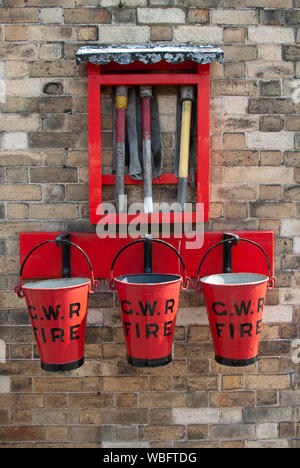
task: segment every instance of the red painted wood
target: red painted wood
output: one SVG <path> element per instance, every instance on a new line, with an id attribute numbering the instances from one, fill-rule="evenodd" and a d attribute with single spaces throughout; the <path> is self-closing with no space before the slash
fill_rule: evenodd
<path id="1" fill-rule="evenodd" d="M 167 85 L 190 84 L 197 84 L 199 81 L 199 75 L 186 73 L 186 74 L 179 73 L 175 74 L 152 74 L 104 74 L 99 76 L 98 79 L 100 85 L 116 86 L 121 85 Z"/>
<path id="2" fill-rule="evenodd" d="M 71 241 L 81 247 L 88 255 L 92 263 L 96 278 L 105 278 L 109 276 L 110 267 L 114 257 L 121 248 L 134 240 L 125 234 L 123 238 L 111 238 L 99 239 L 95 233 L 71 233 Z M 50 243 L 36 250 L 29 258 L 24 269 L 23 278 L 56 278 L 61 277 L 61 249 L 56 247 L 55 243 Z M 159 237 L 174 246 L 182 255 L 185 263 L 188 275 L 194 278 L 201 260 L 210 247 L 222 240 L 222 232 L 207 232 L 204 236 L 204 244 L 196 249 L 187 248 L 190 241 L 184 235 L 177 239 L 173 236 Z M 267 262 L 262 252 L 257 247 L 241 241 L 237 246 L 232 248 L 232 258 L 233 272 L 246 272 L 268 274 Z M 115 266 L 115 274 L 143 273 L 143 245 L 141 243 L 127 249 L 118 259 Z M 153 242 L 153 272 L 166 273 L 177 273 L 181 267 L 177 256 L 169 248 Z M 271 275 L 273 275 L 274 247 L 274 236 L 272 231 L 237 231 L 239 237 L 248 239 L 258 243 L 265 249 L 271 264 Z M 20 259 L 21 263 L 32 248 L 46 240 L 54 239 L 61 233 L 55 232 L 42 233 L 34 232 L 20 233 Z M 223 255 L 222 246 L 218 246 L 208 255 L 201 271 L 201 276 L 222 272 L 223 264 Z M 72 276 L 90 276 L 88 265 L 81 253 L 71 246 L 71 254 Z"/>
<path id="3" fill-rule="evenodd" d="M 153 64 L 144 64 L 138 61 L 126 65 L 126 71 L 147 71 L 152 73 L 156 71 L 160 72 L 173 71 L 181 71 L 185 70 L 192 71 L 197 71 L 197 64 L 192 61 L 188 60 L 178 64 L 170 63 L 163 61 Z M 108 64 L 100 66 L 103 72 L 117 72 L 124 71 L 124 65 L 121 65 L 115 62 L 111 62 Z"/>
<path id="4" fill-rule="evenodd" d="M 116 110 L 116 143 L 125 143 L 126 123 L 126 109 L 124 108 L 119 108 L 117 109 Z"/>
<path id="5" fill-rule="evenodd" d="M 169 64 L 144 65 L 138 68 L 136 63 L 125 68 L 129 71 L 134 70 L 152 71 L 152 73 L 112 74 L 103 74 L 102 71 L 113 71 L 124 70 L 123 66 L 112 64 L 101 67 L 88 63 L 89 94 L 88 98 L 89 108 L 89 167 L 90 189 L 90 217 L 91 223 L 96 224 L 103 216 L 101 209 L 102 197 L 102 185 L 115 185 L 115 175 L 101 175 L 101 118 L 100 95 L 101 85 L 173 85 L 196 84 L 198 88 L 198 138 L 197 142 L 198 154 L 196 179 L 197 191 L 197 203 L 204 203 L 204 222 L 209 221 L 209 99 L 209 65 L 200 65 L 195 68 L 195 63 L 192 68 L 190 62 L 179 65 Z M 178 180 L 174 174 L 164 174 L 158 179 L 153 179 L 152 184 L 177 184 Z M 125 184 L 140 184 L 144 182 L 132 179 L 129 175 L 125 175 Z M 197 70 L 197 73 L 170 73 L 175 70 L 180 71 Z M 150 218 L 146 215 L 140 217 L 140 222 L 148 222 Z M 119 215 L 115 218 L 118 223 L 123 223 L 124 217 Z M 159 222 L 168 222 L 169 217 L 161 216 Z M 191 218 L 192 222 L 196 222 L 196 214 L 192 213 Z M 133 221 L 134 216 L 128 215 L 127 222 Z M 160 73 L 163 69 L 165 73 Z"/>
<path id="6" fill-rule="evenodd" d="M 157 178 L 158 179 L 153 179 L 152 184 L 159 184 L 157 185 L 164 184 L 177 184 L 178 182 L 178 178 L 173 174 L 165 173 L 167 174 L 162 174 L 161 177 Z M 143 181 L 138 180 L 134 179 L 129 175 L 124 175 L 125 185 L 142 185 Z M 115 175 L 102 175 L 102 184 L 105 185 L 114 185 L 115 181 Z"/>
<path id="7" fill-rule="evenodd" d="M 197 152 L 197 169 L 198 167 L 196 182 L 197 180 L 197 203 L 204 203 L 204 217 L 205 221 L 209 221 L 209 170 L 210 148 L 210 92 L 209 65 L 206 73 L 199 73 L 200 82 L 197 86 L 198 103 L 197 115 L 198 119 Z M 199 65 L 198 68 L 201 72 L 201 68 Z"/>
<path id="8" fill-rule="evenodd" d="M 101 152 L 101 102 L 100 87 L 97 80 L 101 68 L 89 63 L 88 66 L 89 75 L 88 82 L 88 123 L 89 145 L 89 182 L 90 204 L 90 217 L 91 223 L 96 223 L 98 218 L 96 215 L 97 208 L 102 201 L 102 175 Z"/>

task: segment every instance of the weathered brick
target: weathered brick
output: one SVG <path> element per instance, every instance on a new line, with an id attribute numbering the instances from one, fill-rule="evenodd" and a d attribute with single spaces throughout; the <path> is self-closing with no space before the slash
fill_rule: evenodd
<path id="1" fill-rule="evenodd" d="M 3 443 L 3 441 L 29 441 L 36 440 L 34 441 L 44 440 L 44 427 L 24 426 L 20 426 L 18 427 L 4 427 L 0 428 L 0 439 Z"/>
<path id="2" fill-rule="evenodd" d="M 226 151 L 212 151 L 212 164 L 216 166 L 254 166 L 258 165 L 259 159 L 259 153 L 256 151 L 240 150 L 242 151 Z"/>
<path id="3" fill-rule="evenodd" d="M 38 79 L 34 78 L 24 78 L 23 80 L 15 79 L 7 80 L 6 85 L 6 94 L 9 96 L 36 96 L 40 94 L 40 83 Z"/>
<path id="4" fill-rule="evenodd" d="M 47 97 L 39 97 L 27 98 L 25 101 L 25 106 L 26 112 L 39 113 L 66 113 L 72 111 L 72 98 L 63 96 L 53 97 L 55 96 Z"/>
<path id="5" fill-rule="evenodd" d="M 247 407 L 255 405 L 255 396 L 254 392 L 245 392 L 239 391 L 241 392 L 211 392 L 210 397 L 211 407 L 231 407 L 242 406 Z"/>
<path id="6" fill-rule="evenodd" d="M 284 218 L 293 216 L 294 205 L 291 203 L 284 203 L 262 202 L 258 202 L 252 206 L 252 217 L 271 218 Z"/>
<path id="7" fill-rule="evenodd" d="M 294 147 L 294 143 L 293 134 L 283 131 L 275 133 L 271 132 L 255 132 L 257 131 L 246 134 L 246 145 L 251 149 L 274 150 L 283 150 L 283 151 L 288 149 L 292 150 Z"/>
<path id="8" fill-rule="evenodd" d="M 284 164 L 287 166 L 294 166 L 296 167 L 300 165 L 300 152 L 285 152 L 284 155 L 283 160 L 284 158 Z"/>
<path id="9" fill-rule="evenodd" d="M 226 439 L 233 440 L 240 439 L 242 440 L 253 439 L 255 434 L 255 424 L 227 424 L 229 425 L 224 425 L 212 426 L 210 429 L 213 439 L 221 440 Z"/>
<path id="10" fill-rule="evenodd" d="M 152 26 L 151 29 L 151 37 L 150 37 L 152 41 L 171 41 L 173 38 L 173 29 L 169 26 Z"/>
<path id="11" fill-rule="evenodd" d="M 300 391 L 298 390 L 284 390 L 280 392 L 280 403 L 285 406 L 299 406 L 300 398 Z"/>
<path id="12" fill-rule="evenodd" d="M 72 410 L 68 409 L 66 410 L 53 408 L 49 409 L 39 408 L 33 410 L 32 414 L 32 418 L 33 424 L 40 425 L 45 425 L 56 424 L 54 425 L 66 424 L 66 425 L 78 423 L 79 416 L 77 411 Z M 74 379 L 69 379 L 72 380 Z"/>
<path id="13" fill-rule="evenodd" d="M 165 23 L 165 14 L 168 18 L 168 21 L 175 24 L 178 23 L 185 23 L 185 15 L 184 11 L 178 8 L 169 8 L 164 9 L 158 8 L 137 8 L 137 17 L 139 22 L 148 24 L 159 23 Z"/>
<path id="14" fill-rule="evenodd" d="M 122 388 L 128 392 L 137 391 L 148 390 L 148 381 L 146 377 L 103 377 L 103 391 L 120 391 Z"/>
<path id="15" fill-rule="evenodd" d="M 6 64 L 6 71 L 5 75 L 6 79 L 13 78 L 11 79 L 18 78 L 23 78 L 27 76 L 28 72 L 28 63 L 26 62 L 22 62 L 8 61 Z M 8 99 L 7 97 L 5 105 L 9 102 L 9 97 Z M 3 111 L 3 104 L 2 106 L 2 113 Z"/>
<path id="16" fill-rule="evenodd" d="M 246 75 L 246 70 L 245 63 L 241 62 L 226 62 L 224 65 L 224 76 L 227 78 L 244 78 Z"/>
<path id="17" fill-rule="evenodd" d="M 27 61 L 34 60 L 38 58 L 38 46 L 35 44 L 16 44 L 12 47 L 10 43 L 2 43 L 0 46 L 0 59 L 9 61 L 11 60 L 15 61 L 18 60 Z"/>
<path id="18" fill-rule="evenodd" d="M 287 11 L 283 12 L 286 14 L 284 15 L 285 23 L 288 25 L 292 25 L 290 26 L 299 25 L 300 23 L 300 14 L 299 10 L 294 10 L 292 11 Z M 298 7 L 299 9 L 299 4 Z"/>
<path id="19" fill-rule="evenodd" d="M 75 38 L 75 29 L 71 26 L 47 26 L 49 25 L 42 26 L 38 26 L 34 25 L 28 27 L 28 41 L 47 41 L 50 37 L 52 42 L 59 41 L 65 41 L 63 42 L 73 41 Z"/>
<path id="20" fill-rule="evenodd" d="M 48 77 L 46 78 L 55 77 L 53 78 L 74 76 L 75 74 L 76 65 L 72 62 L 68 61 L 47 61 L 43 62 L 37 61 L 32 61 L 29 65 L 29 76 L 38 78 L 41 77 Z"/>
<path id="21" fill-rule="evenodd" d="M 62 58 L 62 48 L 61 44 L 55 44 L 57 43 L 51 44 L 52 43 L 48 44 L 41 44 L 40 47 L 40 51 L 39 56 L 41 60 L 58 60 Z"/>
<path id="22" fill-rule="evenodd" d="M 39 168 L 31 168 L 30 174 L 31 182 L 38 183 L 46 183 L 53 182 L 51 183 L 68 182 L 73 182 L 77 181 L 77 168 L 65 168 L 57 167 L 59 168 L 43 167 Z"/>
<path id="23" fill-rule="evenodd" d="M 38 115 L 22 114 L 7 114 L 5 115 L 0 115 L 0 131 L 12 131 L 17 132 L 32 131 L 39 130 L 41 125 L 40 119 Z"/>
<path id="24" fill-rule="evenodd" d="M 188 12 L 188 16 L 187 18 L 188 22 L 193 23 L 191 24 L 196 23 L 205 24 L 209 22 L 209 12 L 208 10 L 196 9 L 190 9 Z"/>
<path id="25" fill-rule="evenodd" d="M 226 217 L 231 219 L 234 218 L 239 219 L 246 218 L 247 216 L 248 208 L 246 203 L 240 203 L 230 202 L 225 204 L 225 209 Z"/>
<path id="26" fill-rule="evenodd" d="M 257 12 L 253 10 L 224 10 L 218 9 L 212 11 L 212 23 L 215 24 L 241 25 L 250 25 L 257 24 L 258 22 Z"/>
<path id="27" fill-rule="evenodd" d="M 230 116 L 226 115 L 220 117 L 216 116 L 212 122 L 212 128 L 216 131 L 231 131 L 229 130 L 238 131 L 247 131 L 252 132 L 250 131 L 258 130 L 259 126 L 259 121 L 258 116 L 244 115 L 234 115 Z"/>
<path id="28" fill-rule="evenodd" d="M 245 388 L 250 390 L 257 389 L 255 390 L 262 389 L 288 389 L 290 385 L 290 379 L 289 375 L 274 375 L 276 376 L 268 375 L 265 376 L 259 375 L 256 376 L 250 375 L 245 377 Z"/>
<path id="29" fill-rule="evenodd" d="M 59 6 L 64 7 L 66 8 L 75 6 L 75 0 L 28 0 L 28 6 L 48 7 L 55 7 Z"/>
<path id="30" fill-rule="evenodd" d="M 80 41 L 97 41 L 98 39 L 98 28 L 95 26 L 79 26 L 77 29 L 77 39 Z"/>
<path id="31" fill-rule="evenodd" d="M 0 23 L 37 23 L 39 20 L 39 12 L 38 8 L 1 8 L 0 15 Z"/>
<path id="32" fill-rule="evenodd" d="M 0 199 L 3 200 L 15 201 L 16 200 L 41 200 L 41 190 L 39 186 L 33 185 L 21 185 L 2 184 L 0 188 Z"/>
<path id="33" fill-rule="evenodd" d="M 287 200 L 291 200 L 296 201 L 300 200 L 300 185 L 291 185 L 293 186 L 286 187 L 284 191 L 284 195 Z"/>
<path id="34" fill-rule="evenodd" d="M 184 438 L 184 426 L 180 425 L 162 426 L 148 426 L 140 427 L 140 440 L 178 440 Z"/>
<path id="35" fill-rule="evenodd" d="M 147 424 L 149 420 L 149 416 L 148 409 L 138 408 L 133 409 L 106 409 L 101 412 L 102 420 L 102 424 Z"/>
<path id="36" fill-rule="evenodd" d="M 258 89 L 256 81 L 250 80 L 237 80 L 239 79 L 225 80 L 219 79 L 217 80 L 213 80 L 211 84 L 211 90 L 213 96 L 221 96 L 225 95 L 234 96 L 258 96 Z"/>
<path id="37" fill-rule="evenodd" d="M 281 235 L 283 236 L 300 235 L 300 220 L 292 219 L 285 219 L 287 220 L 283 220 L 281 226 Z"/>
<path id="38" fill-rule="evenodd" d="M 249 7 L 272 8 L 291 8 L 293 7 L 292 0 L 247 0 L 246 2 L 246 6 Z"/>
<path id="39" fill-rule="evenodd" d="M 292 63 L 281 62 L 249 62 L 248 67 L 248 76 L 251 78 L 289 78 L 294 76 L 294 69 Z"/>
<path id="40" fill-rule="evenodd" d="M 298 115 L 286 115 L 285 118 L 285 129 L 289 131 L 300 131 L 300 116 Z"/>
<path id="41" fill-rule="evenodd" d="M 275 62 L 280 62 L 282 59 L 282 49 L 281 51 L 282 46 L 281 45 L 273 44 L 258 44 L 257 48 L 258 50 L 258 55 L 257 57 L 259 61 L 264 61 L 269 62 L 273 60 Z"/>
<path id="42" fill-rule="evenodd" d="M 237 28 L 233 28 L 225 27 L 224 30 L 224 42 L 227 43 L 240 43 L 245 42 L 246 36 L 246 29 L 242 27 Z"/>
<path id="43" fill-rule="evenodd" d="M 198 8 L 204 7 L 211 8 L 215 8 L 219 6 L 220 6 L 220 0 L 185 0 L 185 3 L 184 1 L 185 6 L 195 8 L 200 7 Z M 180 0 L 175 0 L 175 5 L 182 6 L 182 1 Z"/>
<path id="44" fill-rule="evenodd" d="M 78 147 L 80 141 L 77 135 L 71 132 L 38 132 L 34 133 L 28 133 L 29 141 L 29 147 L 32 148 L 74 148 Z"/>
<path id="45" fill-rule="evenodd" d="M 260 10 L 260 23 L 266 25 L 279 26 L 283 24 L 283 14 L 282 10 L 272 10 L 266 9 L 264 10 Z"/>
<path id="46" fill-rule="evenodd" d="M 183 424 L 187 425 L 194 424 L 214 424 L 219 423 L 220 419 L 220 412 L 218 409 L 208 408 L 173 408 L 172 411 L 172 416 L 174 424 Z"/>
<path id="47" fill-rule="evenodd" d="M 260 81 L 259 85 L 260 91 L 261 96 L 280 96 L 281 94 L 281 84 L 279 80 L 272 80 L 270 81 Z"/>
<path id="48" fill-rule="evenodd" d="M 259 122 L 259 130 L 263 132 L 280 132 L 283 128 L 284 124 L 283 120 L 280 116 L 270 115 L 264 115 L 260 117 Z"/>
<path id="49" fill-rule="evenodd" d="M 23 166 L 20 168 L 7 168 L 6 171 L 6 182 L 11 183 L 24 183 L 28 182 L 28 171 L 24 170 Z"/>
<path id="50" fill-rule="evenodd" d="M 15 42 L 20 41 L 26 41 L 26 26 L 22 25 L 10 25 L 5 27 L 5 40 L 7 41 L 11 41 Z"/>
<path id="51" fill-rule="evenodd" d="M 12 152 L 6 151 L 8 152 L 0 152 L 0 166 L 11 166 L 13 162 L 13 164 L 17 166 L 35 166 L 41 164 L 41 157 L 40 153 L 34 152 L 20 151 L 16 151 Z"/>
<path id="52" fill-rule="evenodd" d="M 248 40 L 251 42 L 266 44 L 267 43 L 273 43 L 277 44 L 281 43 L 283 44 L 290 43 L 294 43 L 294 32 L 292 28 L 273 26 L 260 26 L 254 27 L 250 26 L 248 29 Z"/>
<path id="53" fill-rule="evenodd" d="M 180 407 L 184 405 L 184 394 L 180 393 L 156 392 L 152 393 L 153 392 L 140 393 L 140 408 L 159 408 Z"/>
<path id="54" fill-rule="evenodd" d="M 112 427 L 108 426 L 85 426 L 69 426 L 68 431 L 68 440 L 82 442 L 82 441 L 91 443 L 92 442 L 99 444 L 102 439 L 107 440 L 112 440 Z"/>
<path id="55" fill-rule="evenodd" d="M 227 200 L 252 201 L 256 201 L 258 197 L 258 187 L 254 185 L 249 185 L 227 184 L 223 186 L 216 185 L 211 187 L 211 197 L 212 201 L 218 201 L 226 199 Z"/>
<path id="56" fill-rule="evenodd" d="M 245 408 L 244 419 L 245 423 L 262 423 L 287 421 L 291 421 L 292 415 L 292 408 L 283 407 L 279 408 L 274 407 L 272 408 L 264 407 L 262 408 Z"/>
<path id="57" fill-rule="evenodd" d="M 252 45 L 226 45 L 221 48 L 224 50 L 224 57 L 226 61 L 232 60 L 239 61 L 247 61 L 256 60 L 257 58 L 257 47 Z"/>
<path id="58" fill-rule="evenodd" d="M 60 203 L 52 204 L 49 203 L 45 204 L 34 204 L 32 207 L 32 219 L 70 219 L 78 217 L 78 206 L 75 204 Z"/>
<path id="59" fill-rule="evenodd" d="M 260 198 L 261 202 L 263 200 L 278 201 L 281 199 L 282 193 L 282 189 L 280 185 L 261 185 L 260 188 Z"/>
<path id="60" fill-rule="evenodd" d="M 249 98 L 249 107 L 248 109 L 249 113 L 275 114 L 288 114 L 293 112 L 293 103 L 291 99 L 283 98 Z"/>
<path id="61" fill-rule="evenodd" d="M 207 426 L 197 425 L 192 425 L 187 427 L 187 438 L 190 440 L 194 440 L 208 439 L 208 430 Z"/>
<path id="62" fill-rule="evenodd" d="M 136 23 L 137 19 L 137 16 L 136 9 L 132 8 L 127 8 L 125 9 L 116 9 L 114 13 L 114 23 Z"/>
<path id="63" fill-rule="evenodd" d="M 40 13 L 40 19 L 41 23 L 50 24 L 59 23 L 63 23 L 63 9 L 61 8 L 41 8 Z"/>
<path id="64" fill-rule="evenodd" d="M 198 44 L 205 43 L 220 43 L 222 40 L 222 28 L 215 26 L 176 26 L 174 29 L 174 38 L 177 42 L 181 42 L 188 41 L 194 43 L 200 43 Z"/>
<path id="65" fill-rule="evenodd" d="M 105 25 L 101 25 L 99 32 L 99 43 L 109 43 L 113 37 L 115 43 L 137 43 L 141 42 L 143 43 L 150 40 L 150 27 L 146 26 L 118 25 L 113 25 L 109 26 Z"/>
<path id="66" fill-rule="evenodd" d="M 98 23 L 102 24 L 111 22 L 111 15 L 109 11 L 103 8 L 69 8 L 71 9 L 66 8 L 64 11 L 64 18 L 65 24 L 94 24 Z"/>

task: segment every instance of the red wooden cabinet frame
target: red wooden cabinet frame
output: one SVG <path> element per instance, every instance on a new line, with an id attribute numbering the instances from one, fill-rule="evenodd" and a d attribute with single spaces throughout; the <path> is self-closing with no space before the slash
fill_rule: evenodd
<path id="1" fill-rule="evenodd" d="M 156 64 L 144 64 L 135 62 L 126 66 L 126 70 L 124 74 L 124 66 L 113 63 L 101 66 L 88 63 L 88 116 L 89 138 L 89 171 L 90 219 L 92 224 L 97 224 L 104 216 L 101 206 L 102 202 L 102 186 L 115 184 L 115 175 L 102 175 L 101 152 L 101 86 L 138 85 L 197 85 L 197 164 L 195 177 L 197 197 L 196 202 L 203 204 L 205 223 L 209 218 L 209 152 L 210 132 L 209 120 L 210 114 L 209 97 L 209 64 L 200 65 L 190 61 L 186 61 L 181 64 L 172 64 L 162 61 Z M 154 217 L 149 214 L 138 214 L 139 223 L 160 222 L 169 221 L 174 222 L 177 218 L 175 213 L 167 214 L 161 213 Z M 173 174 L 163 174 L 160 178 L 152 180 L 153 184 L 178 184 L 178 178 Z M 124 216 L 118 215 L 106 215 L 105 220 L 109 222 L 124 223 Z M 144 182 L 132 179 L 129 175 L 125 175 L 125 184 L 141 184 Z M 125 223 L 132 221 L 137 215 L 127 215 Z M 196 212 L 192 212 L 191 221 L 196 222 Z"/>

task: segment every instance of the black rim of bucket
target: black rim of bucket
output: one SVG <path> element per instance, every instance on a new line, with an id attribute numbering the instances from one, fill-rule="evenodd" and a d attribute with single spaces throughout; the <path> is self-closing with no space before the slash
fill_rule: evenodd
<path id="1" fill-rule="evenodd" d="M 41 362 L 41 368 L 46 371 L 52 372 L 63 371 L 67 371 L 76 369 L 80 367 L 84 364 L 84 357 L 83 357 L 78 360 L 67 363 L 59 364 L 52 364 Z"/>
<path id="2" fill-rule="evenodd" d="M 136 367 L 162 367 L 168 364 L 168 363 L 172 361 L 172 354 L 168 355 L 169 356 L 153 359 L 147 359 L 135 358 L 128 355 L 127 354 L 127 359 L 128 363 Z"/>
<path id="3" fill-rule="evenodd" d="M 243 359 L 233 359 L 222 357 L 215 355 L 215 361 L 220 364 L 225 366 L 236 367 L 243 367 L 251 365 L 257 362 L 258 356 L 254 356 L 253 358 Z"/>

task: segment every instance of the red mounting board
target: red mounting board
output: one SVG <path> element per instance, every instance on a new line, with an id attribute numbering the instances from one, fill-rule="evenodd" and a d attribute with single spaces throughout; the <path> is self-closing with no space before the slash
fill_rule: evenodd
<path id="1" fill-rule="evenodd" d="M 135 239 L 129 238 L 113 238 L 99 239 L 95 233 L 71 233 L 70 241 L 82 247 L 90 259 L 93 267 L 94 273 L 97 278 L 108 278 L 112 261 L 120 249 Z M 29 258 L 23 272 L 23 278 L 58 278 L 62 276 L 62 255 L 61 250 L 54 242 L 38 248 Z M 204 242 L 201 248 L 195 249 L 187 249 L 187 243 L 192 241 L 184 236 L 180 238 L 169 237 L 159 238 L 174 246 L 182 256 L 185 263 L 188 276 L 195 277 L 201 260 L 209 248 L 222 240 L 224 232 L 206 232 L 204 236 Z M 247 272 L 265 274 L 269 274 L 266 260 L 262 252 L 254 245 L 240 241 L 237 246 L 232 247 L 232 262 L 233 272 Z M 117 260 L 114 270 L 115 275 L 123 274 L 140 273 L 144 271 L 144 259 L 143 242 L 126 249 Z M 176 273 L 180 271 L 180 262 L 176 254 L 166 246 L 153 242 L 153 272 L 166 273 Z M 274 233 L 269 231 L 240 231 L 235 233 L 240 237 L 256 242 L 264 249 L 269 259 L 271 267 L 271 275 L 274 275 Z M 40 243 L 57 237 L 61 232 L 47 232 L 43 233 L 31 232 L 20 233 L 20 265 L 28 253 Z M 201 270 L 201 276 L 223 272 L 223 253 L 222 244 L 213 250 L 207 257 Z M 89 268 L 85 258 L 76 248 L 71 247 L 71 268 L 72 276 L 90 276 Z"/>
<path id="2" fill-rule="evenodd" d="M 92 224 L 96 224 L 103 216 L 101 209 L 103 185 L 115 185 L 115 175 L 102 175 L 101 152 L 101 86 L 138 85 L 183 85 L 194 84 L 198 87 L 197 156 L 197 168 L 196 177 L 197 203 L 204 204 L 204 222 L 209 221 L 209 142 L 210 138 L 209 73 L 209 65 L 194 65 L 187 61 L 180 65 L 168 64 L 164 62 L 153 65 L 132 64 L 126 67 L 126 71 L 138 71 L 138 73 L 120 73 L 120 67 L 115 64 L 100 66 L 88 63 L 88 115 L 89 137 L 89 169 L 90 195 L 90 219 Z M 153 184 L 177 184 L 179 179 L 172 174 L 165 174 L 157 180 L 153 179 Z M 139 223 L 147 223 L 151 221 L 150 214 L 139 215 Z M 126 175 L 124 184 L 134 184 L 141 183 Z M 118 224 L 124 223 L 122 216 L 116 215 L 115 219 Z M 127 223 L 132 221 L 136 215 L 128 215 Z M 192 213 L 192 221 L 196 222 L 196 213 Z M 162 217 L 159 222 L 164 222 Z"/>

